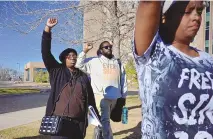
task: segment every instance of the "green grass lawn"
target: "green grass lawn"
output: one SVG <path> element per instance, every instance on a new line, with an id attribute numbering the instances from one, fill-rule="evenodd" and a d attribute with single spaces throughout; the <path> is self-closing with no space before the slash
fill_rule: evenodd
<path id="1" fill-rule="evenodd" d="M 37 93 L 41 91 L 38 89 L 31 89 L 27 88 L 29 89 L 25 88 L 0 88 L 0 95 L 5 94 L 17 94 L 32 93 Z"/>
<path id="2" fill-rule="evenodd" d="M 112 121 L 112 128 L 114 132 L 114 139 L 139 139 L 140 137 L 140 124 L 141 118 L 140 105 L 141 103 L 137 95 L 132 95 L 134 96 L 129 96 L 127 99 L 127 104 L 126 104 L 129 109 L 129 113 L 128 124 L 117 123 L 113 123 Z M 41 135 L 40 136 L 38 132 L 40 125 L 40 121 L 37 121 L 32 123 L 20 126 L 7 129 L 0 131 L 0 139 L 50 139 L 50 137 Z M 89 125 L 87 129 L 87 133 L 85 139 L 92 139 L 92 138 L 94 127 L 95 126 Z"/>

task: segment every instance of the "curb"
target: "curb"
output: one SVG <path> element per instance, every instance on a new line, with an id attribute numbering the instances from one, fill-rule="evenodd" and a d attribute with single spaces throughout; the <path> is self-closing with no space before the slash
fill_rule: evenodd
<path id="1" fill-rule="evenodd" d="M 27 93 L 13 94 L 0 94 L 0 98 L 2 97 L 6 97 L 17 96 L 22 96 L 29 95 L 42 94 L 50 93 L 46 91 L 41 91 L 39 92 L 35 92 Z"/>

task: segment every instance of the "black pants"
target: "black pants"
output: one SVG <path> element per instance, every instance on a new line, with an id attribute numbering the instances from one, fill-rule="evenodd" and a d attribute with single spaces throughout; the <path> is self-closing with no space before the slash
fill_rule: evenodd
<path id="1" fill-rule="evenodd" d="M 67 131 L 64 132 L 68 133 L 66 132 L 71 133 L 73 134 L 69 136 L 51 136 L 51 139 L 84 139 L 82 131 L 80 128 L 80 125 L 78 124 L 76 124 L 76 127 L 69 128 L 69 126 L 63 129 Z M 73 131 L 70 131 L 71 130 Z"/>
<path id="2" fill-rule="evenodd" d="M 51 139 L 85 139 L 83 137 L 83 133 L 82 133 L 79 131 L 80 132 L 76 133 L 73 135 L 69 137 L 61 136 L 51 136 Z"/>
<path id="3" fill-rule="evenodd" d="M 78 135 L 76 134 L 75 136 L 69 137 L 55 136 L 51 136 L 51 139 L 83 139 L 82 135 Z"/>

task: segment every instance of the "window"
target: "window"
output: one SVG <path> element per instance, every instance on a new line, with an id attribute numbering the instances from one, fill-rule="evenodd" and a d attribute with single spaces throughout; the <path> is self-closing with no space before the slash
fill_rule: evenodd
<path id="1" fill-rule="evenodd" d="M 206 8 L 206 12 L 210 12 L 210 2 L 208 2 L 208 6 Z"/>
<path id="2" fill-rule="evenodd" d="M 207 12 L 206 15 L 206 22 L 210 21 L 210 12 Z"/>
<path id="3" fill-rule="evenodd" d="M 209 40 L 206 40 L 205 43 L 205 52 L 209 53 Z"/>
<path id="4" fill-rule="evenodd" d="M 206 24 L 206 29 L 209 28 L 209 21 L 207 21 Z"/>
<path id="5" fill-rule="evenodd" d="M 209 53 L 209 48 L 207 47 L 205 47 L 205 52 Z"/>
<path id="6" fill-rule="evenodd" d="M 212 45 L 212 55 L 213 53 L 213 43 Z"/>
<path id="7" fill-rule="evenodd" d="M 30 72 L 29 69 L 26 69 L 27 74 L 26 81 L 29 81 L 30 76 Z"/>
<path id="8" fill-rule="evenodd" d="M 209 40 L 209 29 L 205 31 L 205 40 Z"/>
<path id="9" fill-rule="evenodd" d="M 34 71 L 38 72 L 39 71 L 47 72 L 47 69 L 45 68 L 34 68 Z"/>

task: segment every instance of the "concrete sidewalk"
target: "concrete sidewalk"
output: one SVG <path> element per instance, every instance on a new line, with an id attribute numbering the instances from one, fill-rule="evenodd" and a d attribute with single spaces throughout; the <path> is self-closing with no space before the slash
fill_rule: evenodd
<path id="1" fill-rule="evenodd" d="M 0 130 L 1 130 L 17 126 L 30 123 L 38 120 L 41 120 L 45 113 L 45 108 L 47 107 L 39 107 L 37 108 L 28 109 L 14 112 L 13 112 L 2 114 L 0 114 Z"/>
<path id="2" fill-rule="evenodd" d="M 42 106 L 44 107 L 40 107 L 29 109 L 23 110 L 12 112 L 7 113 L 3 114 L 0 114 L 0 130 L 1 130 L 17 126 L 26 124 L 39 120 L 41 120 L 45 113 L 45 110 L 46 106 Z M 134 89 L 130 88 L 128 92 L 128 95 L 137 95 L 138 93 L 138 89 Z"/>

